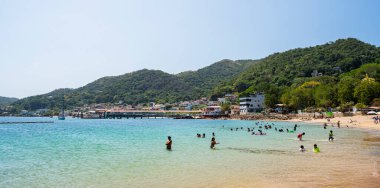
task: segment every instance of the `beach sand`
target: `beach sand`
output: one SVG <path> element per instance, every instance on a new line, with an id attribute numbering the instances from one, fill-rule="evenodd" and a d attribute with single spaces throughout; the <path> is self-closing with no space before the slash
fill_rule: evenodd
<path id="1" fill-rule="evenodd" d="M 376 115 L 356 115 L 354 116 L 329 118 L 330 120 L 329 122 L 326 118 L 322 119 L 315 119 L 307 120 L 299 118 L 289 119 L 291 120 L 286 120 L 284 121 L 295 122 L 302 122 L 314 124 L 318 124 L 322 125 L 326 122 L 330 127 L 331 123 L 333 126 L 337 126 L 338 121 L 340 121 L 340 125 L 342 128 L 347 126 L 351 128 L 361 128 L 365 129 L 380 130 L 380 123 L 376 125 L 373 119 Z"/>

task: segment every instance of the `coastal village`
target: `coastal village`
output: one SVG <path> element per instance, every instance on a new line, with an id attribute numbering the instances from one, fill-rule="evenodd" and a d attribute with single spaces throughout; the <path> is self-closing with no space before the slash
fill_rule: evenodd
<path id="1" fill-rule="evenodd" d="M 241 115 L 244 115 L 263 112 L 265 108 L 264 101 L 265 98 L 264 93 L 259 93 L 246 97 L 238 98 L 238 96 L 233 94 L 226 94 L 225 96 L 214 101 L 204 97 L 197 100 L 189 101 L 184 101 L 173 103 L 158 104 L 154 102 L 143 104 L 134 105 L 124 104 L 122 100 L 118 104 L 103 103 L 86 105 L 65 110 L 65 116 L 69 116 L 88 119 L 109 118 L 134 117 L 166 117 L 169 113 L 170 117 L 191 118 L 217 118 Z M 53 116 L 51 109 L 38 109 L 34 111 L 21 110 L 20 114 L 12 112 L 13 106 L 7 106 L 0 109 L 0 115 L 3 116 Z M 276 112 L 281 113 L 282 109 L 280 104 Z M 135 116 L 131 114 L 139 114 Z"/>
<path id="2" fill-rule="evenodd" d="M 283 120 L 289 120 L 293 119 L 308 120 L 329 118 L 346 116 L 350 117 L 354 115 L 379 115 L 380 107 L 372 106 L 361 109 L 356 109 L 354 105 L 349 113 L 343 113 L 330 108 L 328 112 L 318 111 L 311 112 L 305 111 L 289 112 L 285 104 L 277 104 L 275 108 L 266 108 L 265 103 L 265 96 L 263 91 L 255 94 L 240 98 L 234 94 L 228 94 L 214 101 L 206 97 L 191 101 L 184 101 L 173 103 L 160 104 L 153 102 L 143 104 L 133 105 L 125 104 L 120 100 L 117 104 L 107 103 L 103 103 L 80 106 L 72 109 L 65 109 L 64 116 L 70 116 L 74 118 L 91 119 L 105 119 L 138 118 L 164 118 L 187 119 L 229 119 L 252 120 L 262 119 Z M 21 110 L 20 114 L 12 112 L 13 106 L 7 106 L 0 109 L 0 116 L 46 117 L 52 117 L 59 114 L 55 114 L 49 109 L 40 109 L 33 111 Z"/>

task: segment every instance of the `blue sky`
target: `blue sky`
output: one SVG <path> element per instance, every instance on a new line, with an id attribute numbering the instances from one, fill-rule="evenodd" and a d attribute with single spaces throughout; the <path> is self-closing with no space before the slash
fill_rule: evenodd
<path id="1" fill-rule="evenodd" d="M 77 88 L 104 76 L 118 75 L 145 68 L 162 70 L 169 73 L 175 73 L 202 68 L 222 59 L 259 59 L 273 53 L 299 47 L 305 47 L 321 44 L 341 38 L 353 37 L 380 47 L 380 1 L 321 0 L 257 1 L 232 0 L 228 1 L 218 0 L 182 0 L 163 1 L 91 0 L 86 1 L 70 0 L 54 1 L 0 0 L 0 96 L 23 97 L 49 92 L 57 88 Z"/>

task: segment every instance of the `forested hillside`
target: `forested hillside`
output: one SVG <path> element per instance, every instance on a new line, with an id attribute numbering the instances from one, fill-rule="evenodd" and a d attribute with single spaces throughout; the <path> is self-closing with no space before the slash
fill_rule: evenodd
<path id="1" fill-rule="evenodd" d="M 43 108 L 58 109 L 61 104 L 61 97 L 65 95 L 65 102 L 68 108 L 93 103 L 115 103 L 134 104 L 152 102 L 167 103 L 196 99 L 200 97 L 209 96 L 214 99 L 228 93 L 235 93 L 242 97 L 257 92 L 265 91 L 267 107 L 272 107 L 276 104 L 283 103 L 292 109 L 344 107 L 356 104 L 362 107 L 370 105 L 377 101 L 379 97 L 379 75 L 380 49 L 374 46 L 352 38 L 348 38 L 312 47 L 295 49 L 280 53 L 276 53 L 259 60 L 223 60 L 196 71 L 188 71 L 173 75 L 157 70 L 149 70 L 145 69 L 122 75 L 101 78 L 80 88 L 74 89 L 59 89 L 47 94 L 29 97 L 12 103 L 18 109 L 34 110 Z"/>
<path id="2" fill-rule="evenodd" d="M 245 96 L 263 90 L 266 94 L 266 105 L 273 108 L 275 104 L 284 103 L 294 109 L 303 109 L 307 107 L 317 107 L 324 108 L 342 106 L 346 103 L 350 102 L 355 104 L 360 103 L 361 106 L 370 105 L 378 95 L 375 89 L 372 94 L 368 94 L 366 99 L 358 96 L 360 92 L 353 91 L 356 87 L 365 76 L 367 72 L 369 77 L 373 77 L 375 83 L 379 81 L 377 69 L 375 67 L 379 64 L 380 51 L 377 47 L 360 41 L 356 39 L 348 38 L 350 39 L 340 39 L 334 42 L 307 48 L 301 48 L 273 54 L 253 65 L 236 78 L 231 81 L 218 86 L 214 91 L 213 97 L 221 96 L 226 93 L 237 93 L 241 96 Z M 338 90 L 338 85 L 342 85 L 345 80 L 349 79 L 350 76 L 351 90 L 351 94 L 341 94 L 341 89 Z M 369 63 L 374 63 L 370 65 L 365 65 Z M 343 100 L 342 97 L 349 98 Z"/>
<path id="3" fill-rule="evenodd" d="M 213 88 L 217 85 L 229 80 L 236 76 L 255 61 L 250 60 L 236 61 L 224 60 L 195 71 L 190 71 L 181 73 L 177 75 L 168 74 L 162 71 L 145 69 L 118 76 L 112 76 L 101 78 L 80 88 L 74 89 L 59 89 L 43 95 L 34 96 L 23 99 L 13 104 L 17 109 L 22 109 L 33 110 L 46 108 L 51 109 L 59 109 L 61 105 L 62 96 L 65 96 L 66 107 L 69 108 L 76 106 L 81 106 L 85 104 L 102 103 L 112 103 L 135 104 L 151 102 L 162 103 L 169 103 L 194 99 L 209 96 Z"/>
<path id="4" fill-rule="evenodd" d="M 18 100 L 17 98 L 4 97 L 0 96 L 0 106 L 9 104 Z"/>

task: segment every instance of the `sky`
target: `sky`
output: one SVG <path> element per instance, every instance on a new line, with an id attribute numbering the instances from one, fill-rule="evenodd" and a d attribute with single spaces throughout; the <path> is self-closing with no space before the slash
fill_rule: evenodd
<path id="1" fill-rule="evenodd" d="M 0 0 L 0 96 L 23 98 L 29 96 L 46 93 L 58 88 L 75 88 L 83 86 L 103 76 L 115 76 L 142 69 L 157 69 L 174 74 L 189 70 L 197 70 L 223 59 L 259 59 L 276 52 L 282 52 L 293 48 L 313 46 L 342 38 L 352 37 L 380 47 L 380 1 L 326 0 L 264 0 L 260 1 L 228 0 L 137 0 L 133 1 L 123 0 L 45 0 Z"/>

